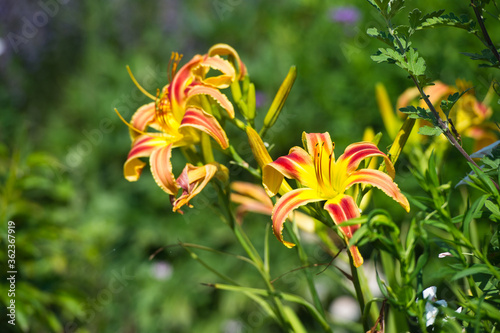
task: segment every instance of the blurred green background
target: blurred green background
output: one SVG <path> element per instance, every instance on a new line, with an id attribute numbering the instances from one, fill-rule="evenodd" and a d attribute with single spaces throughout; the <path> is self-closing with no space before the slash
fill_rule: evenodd
<path id="1" fill-rule="evenodd" d="M 9 302 L 5 277 L 7 220 L 15 221 L 17 278 L 16 291 L 17 326 L 13 327 L 2 322 L 1 332 L 277 332 L 277 326 L 251 301 L 240 294 L 216 291 L 201 284 L 218 282 L 217 277 L 190 258 L 189 254 L 177 245 L 178 241 L 201 244 L 232 253 L 243 254 L 229 230 L 209 208 L 216 199 L 207 191 L 192 202 L 196 206 L 183 216 L 172 213 L 168 196 L 157 187 L 147 169 L 137 183 L 128 183 L 121 173 L 130 145 L 128 130 L 112 110 L 116 107 L 127 120 L 139 106 L 149 101 L 131 82 L 125 67 L 129 65 L 141 84 L 152 93 L 167 83 L 167 68 L 172 50 L 184 54 L 184 62 L 196 54 L 204 54 L 213 43 L 226 42 L 238 50 L 258 91 L 260 120 L 291 65 L 297 65 L 298 77 L 275 130 L 269 132 L 268 141 L 274 143 L 273 158 L 282 155 L 293 145 L 300 145 L 301 131 L 316 132 L 329 131 L 338 148 L 360 140 L 367 125 L 385 133 L 375 100 L 374 84 L 383 81 L 395 105 L 397 96 L 412 84 L 396 66 L 376 65 L 369 57 L 383 44 L 366 36 L 367 27 L 384 28 L 373 8 L 365 1 L 281 0 L 277 1 L 209 0 L 172 0 L 140 2 L 128 1 L 6 0 L 0 1 L 0 123 L 1 249 L 2 275 L 0 301 Z M 453 85 L 457 77 L 472 81 L 480 100 L 485 95 L 493 74 L 459 53 L 480 51 L 482 47 L 474 37 L 458 30 L 441 29 L 419 32 L 414 43 L 426 60 L 430 76 Z M 197 252 L 227 275 L 247 286 L 262 287 L 255 271 L 232 258 Z M 274 277 L 301 266 L 295 254 L 271 238 L 271 253 Z M 331 268 L 317 279 L 326 309 L 335 298 L 348 293 L 343 287 L 332 283 L 341 273 Z M 418 6 L 423 12 L 445 8 L 458 14 L 470 13 L 467 1 L 408 1 L 408 7 Z M 262 243 L 269 218 L 250 214 L 244 226 L 258 247 Z M 293 272 L 275 283 L 283 290 L 308 296 L 301 272 Z M 413 184 L 408 172 L 400 166 L 399 184 L 406 191 Z M 309 248 L 313 262 L 329 262 L 329 258 L 321 249 Z M 310 332 L 318 329 L 304 309 L 296 310 Z M 334 318 L 336 328 L 354 332 L 361 327 L 346 325 Z M 500 36 L 498 27 L 491 27 L 491 36 Z M 339 16 L 338 11 L 347 5 L 349 13 Z M 380 147 L 391 144 L 385 134 Z M 232 176 L 251 179 L 244 172 Z M 179 155 L 173 165 L 183 163 Z"/>

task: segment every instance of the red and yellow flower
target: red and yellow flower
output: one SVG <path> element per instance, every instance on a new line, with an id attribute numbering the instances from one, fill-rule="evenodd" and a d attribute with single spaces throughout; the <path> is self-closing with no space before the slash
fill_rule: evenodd
<path id="1" fill-rule="evenodd" d="M 440 107 L 441 101 L 447 99 L 449 95 L 459 92 L 467 91 L 456 103 L 449 114 L 449 116 L 459 134 L 464 137 L 468 137 L 474 140 L 474 151 L 482 148 L 498 140 L 497 134 L 497 128 L 495 124 L 488 119 L 492 116 L 492 109 L 489 105 L 490 99 L 494 92 L 491 88 L 486 97 L 482 102 L 477 99 L 470 83 L 463 80 L 457 79 L 455 87 L 447 85 L 439 81 L 434 82 L 434 85 L 425 87 L 423 92 L 429 96 L 429 100 L 436 108 L 442 119 L 447 119 Z M 376 94 L 377 100 L 384 124 L 391 138 L 394 139 L 403 122 L 405 115 L 400 112 L 394 112 L 386 90 L 382 84 L 376 85 Z M 417 97 L 420 96 L 418 89 L 414 87 L 406 90 L 399 96 L 396 106 L 396 110 L 409 105 L 418 105 L 424 108 L 429 108 L 423 100 L 416 101 Z M 409 144 L 418 144 L 428 138 L 424 136 L 410 136 Z M 417 127 L 427 124 L 424 121 L 419 121 Z M 445 140 L 442 136 L 440 140 Z"/>
<path id="2" fill-rule="evenodd" d="M 275 195 L 279 190 L 284 177 L 297 180 L 302 186 L 283 195 L 274 206 L 272 217 L 274 234 L 286 247 L 292 247 L 296 244 L 285 241 L 282 234 L 283 225 L 290 212 L 303 205 L 314 202 L 326 201 L 323 207 L 337 225 L 350 219 L 360 216 L 359 208 L 353 198 L 344 192 L 356 183 L 368 184 L 380 189 L 400 204 L 405 210 L 409 212 L 409 202 L 393 181 L 395 170 L 389 158 L 376 147 L 373 143 L 365 142 L 354 143 L 347 147 L 344 153 L 335 162 L 334 145 L 328 133 L 307 133 L 303 132 L 303 141 L 305 149 L 293 146 L 288 155 L 281 157 L 263 167 L 263 183 L 267 193 L 271 196 Z M 357 169 L 364 159 L 372 157 L 383 157 L 388 174 L 372 169 Z M 352 226 L 340 226 L 339 228 L 347 244 L 359 225 Z M 363 263 L 363 259 L 356 246 L 350 246 L 350 252 L 357 268 Z"/>
<path id="3" fill-rule="evenodd" d="M 152 174 L 159 187 L 169 194 L 175 212 L 184 205 L 189 205 L 189 200 L 203 189 L 211 178 L 219 171 L 228 172 L 225 168 L 214 162 L 201 166 L 186 165 L 178 179 L 174 177 L 170 160 L 173 148 L 198 144 L 201 139 L 201 132 L 207 133 L 224 149 L 228 148 L 229 142 L 225 132 L 212 112 L 212 104 L 216 103 L 226 112 L 230 118 L 234 118 L 234 108 L 228 98 L 219 89 L 227 88 L 233 81 L 241 79 L 246 73 L 246 69 L 234 49 L 224 44 L 217 44 L 212 47 L 207 54 L 194 56 L 190 61 L 177 71 L 175 71 L 180 58 L 176 53 L 172 58 L 172 80 L 157 95 L 154 101 L 139 108 L 133 116 L 129 125 L 132 142 L 132 146 L 124 166 L 124 177 L 130 181 L 138 180 L 145 164 L 140 158 L 149 157 Z M 221 57 L 227 54 L 232 62 Z M 180 188 L 183 192 L 176 198 Z M 212 74 L 211 70 L 219 73 Z"/>

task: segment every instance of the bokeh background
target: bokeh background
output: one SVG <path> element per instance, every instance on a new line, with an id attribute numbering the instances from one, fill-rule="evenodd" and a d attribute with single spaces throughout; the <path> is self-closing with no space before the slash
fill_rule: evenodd
<path id="1" fill-rule="evenodd" d="M 219 42 L 228 43 L 239 52 L 258 91 L 258 119 L 262 119 L 290 66 L 297 65 L 298 77 L 274 131 L 269 132 L 273 158 L 287 152 L 292 145 L 300 145 L 301 131 L 318 132 L 329 131 L 338 148 L 361 139 L 366 126 L 386 134 L 376 105 L 374 85 L 383 81 L 394 104 L 398 95 L 413 84 L 397 66 L 375 64 L 369 57 L 383 44 L 366 36 L 366 28 L 384 26 L 373 7 L 365 1 L 279 0 L 275 1 L 214 0 L 96 1 L 55 0 L 0 0 L 0 250 L 2 267 L 0 301 L 8 302 L 5 274 L 7 221 L 16 222 L 16 260 L 18 271 L 16 289 L 17 326 L 7 326 L 2 310 L 1 332 L 277 332 L 277 328 L 252 301 L 239 294 L 214 290 L 202 284 L 218 282 L 217 277 L 191 258 L 178 242 L 195 243 L 236 254 L 243 254 L 229 230 L 209 208 L 215 200 L 210 190 L 193 201 L 195 208 L 182 215 L 172 213 L 168 198 L 155 184 L 147 169 L 137 183 L 128 183 L 121 173 L 130 145 L 128 130 L 112 110 L 116 107 L 126 119 L 148 99 L 134 86 L 125 69 L 128 64 L 141 84 L 152 93 L 167 83 L 168 63 L 172 50 L 185 55 L 185 60 Z M 460 53 L 481 51 L 481 42 L 465 32 L 443 28 L 419 32 L 413 44 L 427 60 L 429 76 L 452 85 L 458 77 L 472 82 L 480 99 L 485 95 L 492 78 L 490 72 Z M 273 238 L 270 245 L 274 277 L 290 272 L 275 283 L 280 289 L 308 297 L 302 272 L 292 270 L 301 266 L 296 256 Z M 346 323 L 356 310 L 340 315 L 333 302 L 349 294 L 344 285 L 332 282 L 341 279 L 340 271 L 330 268 L 317 277 L 323 301 L 338 331 L 359 331 L 360 327 Z M 247 286 L 261 287 L 256 271 L 231 257 L 197 252 L 227 275 Z M 408 7 L 418 6 L 423 12 L 445 8 L 457 14 L 472 14 L 467 1 L 408 1 Z M 244 226 L 258 247 L 263 243 L 269 217 L 249 215 Z M 414 184 L 402 162 L 398 176 L 400 187 L 409 192 Z M 329 262 L 329 257 L 320 248 L 310 247 L 309 252 L 313 262 Z M 295 309 L 311 333 L 317 329 L 307 312 L 299 306 Z M 444 177 L 455 177 L 456 163 Z M 492 36 L 500 36 L 499 27 L 490 27 Z M 237 177 L 250 179 L 244 172 L 233 170 Z M 391 144 L 385 134 L 380 147 Z M 182 164 L 179 156 L 173 163 Z"/>

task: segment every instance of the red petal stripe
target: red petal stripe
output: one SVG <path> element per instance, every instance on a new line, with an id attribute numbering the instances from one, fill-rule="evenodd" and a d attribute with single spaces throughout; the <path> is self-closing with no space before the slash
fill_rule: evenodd
<path id="1" fill-rule="evenodd" d="M 187 127 L 192 127 L 202 131 L 208 134 L 217 141 L 222 148 L 225 149 L 229 147 L 229 143 L 226 134 L 218 122 L 216 118 L 201 109 L 194 107 L 189 107 L 186 111 L 181 124 L 180 129 Z"/>
<path id="2" fill-rule="evenodd" d="M 397 185 L 388 175 L 378 170 L 367 169 L 363 169 L 352 173 L 346 180 L 345 187 L 346 189 L 354 184 L 359 183 L 368 184 L 376 187 L 383 191 L 387 195 L 392 198 L 396 201 L 408 212 L 410 209 L 409 203 L 406 197 L 402 194 Z"/>
<path id="3" fill-rule="evenodd" d="M 300 206 L 304 205 L 311 202 L 315 202 L 325 200 L 318 197 L 316 191 L 311 189 L 297 189 L 287 193 L 278 200 L 274 207 L 273 212 L 272 218 L 273 222 L 273 231 L 276 237 L 286 246 L 290 248 L 296 245 L 290 242 L 284 241 L 283 237 L 282 232 L 287 216 L 294 210 Z"/>

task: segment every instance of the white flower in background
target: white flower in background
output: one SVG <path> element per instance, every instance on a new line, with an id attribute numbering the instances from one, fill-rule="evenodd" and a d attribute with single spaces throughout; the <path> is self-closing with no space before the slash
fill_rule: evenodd
<path id="1" fill-rule="evenodd" d="M 426 323 L 426 327 L 433 325 L 439 310 L 435 305 L 447 306 L 447 302 L 444 300 L 437 300 L 436 293 L 437 288 L 435 286 L 431 286 L 423 291 L 423 296 L 425 300 L 427 300 L 425 307 Z"/>
<path id="2" fill-rule="evenodd" d="M 158 280 L 166 280 L 170 278 L 172 276 L 173 272 L 173 268 L 171 264 L 165 261 L 154 261 L 152 267 L 152 276 Z"/>
<path id="3" fill-rule="evenodd" d="M 336 298 L 330 305 L 329 311 L 333 318 L 338 321 L 343 322 L 353 322 L 358 320 L 361 315 L 358 302 L 354 298 L 350 296 L 341 296 Z"/>
<path id="4" fill-rule="evenodd" d="M 438 256 L 438 258 L 442 258 L 450 256 L 454 256 L 449 252 L 442 252 L 444 253 L 440 253 Z"/>
<path id="5" fill-rule="evenodd" d="M 444 300 L 437 300 L 436 293 L 437 288 L 435 286 L 431 286 L 423 291 L 423 295 L 426 302 L 425 308 L 426 322 L 426 327 L 433 325 L 438 314 L 439 310 L 436 305 L 440 306 L 447 307 L 447 302 Z M 463 307 L 459 307 L 455 312 L 457 313 L 461 313 Z M 453 319 L 453 317 L 445 316 L 447 317 L 442 320 L 445 321 L 448 319 Z"/>

